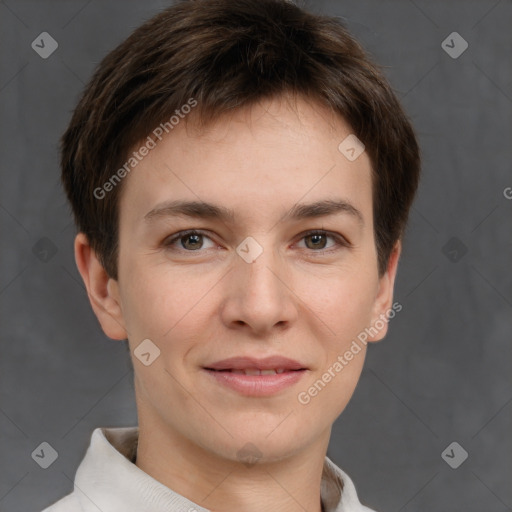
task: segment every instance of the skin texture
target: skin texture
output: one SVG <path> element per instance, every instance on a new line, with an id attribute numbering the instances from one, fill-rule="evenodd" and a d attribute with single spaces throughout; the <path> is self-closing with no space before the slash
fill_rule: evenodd
<path id="1" fill-rule="evenodd" d="M 306 405 L 301 404 L 296 396 L 310 387 L 348 349 L 356 336 L 390 309 L 401 243 L 396 244 L 386 273 L 379 278 L 372 217 L 371 164 L 366 152 L 351 163 L 337 148 L 351 131 L 349 125 L 322 106 L 299 97 L 294 103 L 283 97 L 235 111 L 200 132 L 192 121 L 179 123 L 125 178 L 120 204 L 120 236 L 119 281 L 108 278 L 82 232 L 75 239 L 75 257 L 93 308 L 106 335 L 114 339 L 128 339 L 133 359 L 140 434 L 136 465 L 162 483 L 204 507 L 222 511 L 303 510 L 319 512 L 321 473 L 333 422 L 341 414 L 353 394 L 363 366 L 366 346 Z M 217 383 L 201 368 L 209 363 L 238 355 L 261 357 L 278 354 L 297 360 L 309 369 L 297 384 L 268 397 L 246 397 Z M 234 223 L 183 217 L 153 219 L 149 224 L 143 217 L 159 203 L 175 199 L 206 201 L 234 209 Z M 345 199 L 361 212 L 364 224 L 348 213 L 284 222 L 281 217 L 297 203 L 308 203 L 324 199 Z M 143 365 L 132 353 L 148 337 L 162 351 L 150 366 Z M 250 235 L 264 250 L 252 263 L 245 262 L 235 250 Z M 261 451 L 261 458 L 253 465 L 242 464 L 236 453 L 249 442 Z M 331 236 L 316 242 L 305 234 L 315 228 L 344 236 L 351 246 L 337 246 Z M 200 241 L 186 236 L 165 247 L 172 235 L 189 228 L 206 232 Z M 386 327 L 367 341 L 377 341 L 385 337 Z"/>

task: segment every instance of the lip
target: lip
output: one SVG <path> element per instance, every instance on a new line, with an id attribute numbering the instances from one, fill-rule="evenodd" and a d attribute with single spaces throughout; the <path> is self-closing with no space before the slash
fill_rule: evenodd
<path id="1" fill-rule="evenodd" d="M 255 368 L 260 370 L 283 369 L 288 371 L 295 370 L 307 369 L 306 366 L 295 360 L 276 355 L 263 358 L 258 358 L 242 356 L 234 357 L 215 362 L 204 367 L 205 369 L 220 370 L 241 370 L 249 368 Z"/>
<path id="2" fill-rule="evenodd" d="M 302 378 L 308 369 L 297 361 L 280 356 L 272 356 L 261 359 L 250 357 L 235 357 L 215 362 L 204 367 L 204 371 L 219 384 L 246 396 L 270 396 L 294 385 Z M 266 375 L 247 375 L 239 373 L 233 373 L 227 370 L 243 370 L 246 369 L 270 370 L 274 369 L 285 370 L 281 373 Z"/>
<path id="3" fill-rule="evenodd" d="M 267 375 L 248 375 L 233 373 L 226 371 L 217 371 L 205 368 L 204 371 L 213 379 L 221 385 L 229 388 L 245 396 L 269 396 L 294 385 L 303 377 L 307 370 L 293 370 L 285 371 L 281 374 Z"/>

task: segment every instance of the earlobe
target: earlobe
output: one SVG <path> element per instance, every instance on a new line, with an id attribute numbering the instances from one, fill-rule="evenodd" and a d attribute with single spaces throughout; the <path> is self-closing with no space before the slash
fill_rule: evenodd
<path id="1" fill-rule="evenodd" d="M 74 246 L 75 260 L 87 290 L 88 297 L 94 312 L 105 334 L 112 339 L 123 340 L 127 338 L 127 334 L 124 324 L 124 320 L 119 299 L 118 286 L 116 281 L 109 277 L 99 260 L 95 252 L 90 246 L 87 237 L 82 231 L 76 235 Z"/>
<path id="2" fill-rule="evenodd" d="M 372 323 L 369 330 L 373 333 L 368 337 L 368 341 L 379 341 L 384 338 L 387 333 L 388 327 L 388 321 L 387 317 L 393 305 L 393 299 L 394 285 L 400 256 L 402 247 L 401 240 L 398 240 L 395 245 L 390 255 L 386 272 L 379 279 L 378 291 L 375 299 L 372 317 Z"/>

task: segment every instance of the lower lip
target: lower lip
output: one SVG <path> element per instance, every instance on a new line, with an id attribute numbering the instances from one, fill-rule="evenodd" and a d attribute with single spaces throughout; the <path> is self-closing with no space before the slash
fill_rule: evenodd
<path id="1" fill-rule="evenodd" d="M 307 370 L 286 371 L 280 374 L 264 375 L 246 375 L 224 371 L 204 370 L 214 378 L 217 382 L 242 394 L 248 396 L 270 396 L 297 383 L 303 376 Z"/>

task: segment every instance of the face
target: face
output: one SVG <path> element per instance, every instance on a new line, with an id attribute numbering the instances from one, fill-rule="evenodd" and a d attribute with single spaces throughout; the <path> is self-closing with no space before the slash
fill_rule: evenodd
<path id="1" fill-rule="evenodd" d="M 322 107 L 299 99 L 294 108 L 281 98 L 239 111 L 199 132 L 192 123 L 177 125 L 126 177 L 120 203 L 119 280 L 108 282 L 109 304 L 97 313 L 106 334 L 115 338 L 128 337 L 134 364 L 139 419 L 226 459 L 238 460 L 248 442 L 255 446 L 263 459 L 274 460 L 292 455 L 329 435 L 331 426 L 351 398 L 363 366 L 367 345 L 353 340 L 390 308 L 398 252 L 391 258 L 388 272 L 379 278 L 372 220 L 371 164 L 366 152 L 351 162 L 337 147 L 352 132 L 348 125 Z M 133 354 L 145 339 L 145 349 L 147 366 Z M 181 202 L 207 203 L 215 207 L 184 206 Z M 386 333 L 385 326 L 368 341 L 380 340 Z"/>

